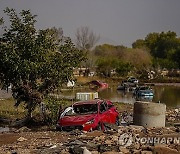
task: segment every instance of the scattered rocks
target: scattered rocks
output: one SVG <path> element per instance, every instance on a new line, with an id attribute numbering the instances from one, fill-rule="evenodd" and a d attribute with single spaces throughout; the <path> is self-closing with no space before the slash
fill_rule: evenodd
<path id="1" fill-rule="evenodd" d="M 70 135 L 75 135 L 76 136 L 84 134 L 83 133 L 83 132 L 77 129 L 76 129 L 72 131 L 71 130 Z"/>
<path id="2" fill-rule="evenodd" d="M 72 146 L 69 148 L 69 152 L 72 154 L 83 154 L 84 150 L 83 148 L 76 145 L 77 146 Z"/>
<path id="3" fill-rule="evenodd" d="M 78 140 L 74 140 L 76 141 L 72 141 L 66 145 L 70 146 L 75 145 L 81 146 L 86 145 L 84 143 Z"/>
<path id="4" fill-rule="evenodd" d="M 17 154 L 17 152 L 16 151 L 12 151 L 11 154 Z"/>
<path id="5" fill-rule="evenodd" d="M 108 123 L 105 123 L 104 126 L 106 130 L 109 130 L 118 131 L 119 127 L 117 125 Z"/>
<path id="6" fill-rule="evenodd" d="M 177 151 L 177 150 L 169 148 L 170 147 L 160 146 L 155 146 L 153 152 L 153 153 L 164 154 L 164 153 L 169 154 L 179 154 L 180 152 Z"/>
<path id="7" fill-rule="evenodd" d="M 146 128 L 142 126 L 129 125 L 127 126 L 118 126 L 111 124 L 105 124 L 106 131 L 96 131 L 88 132 L 76 130 L 69 132 L 48 131 L 44 130 L 43 131 L 33 132 L 28 127 L 22 127 L 17 130 L 6 132 L 0 134 L 0 153 L 4 154 L 20 153 L 51 154 L 55 153 L 70 154 L 120 154 L 127 153 L 142 154 L 146 154 L 159 153 L 157 154 L 166 153 L 180 153 L 180 144 L 175 144 L 172 142 L 161 144 L 149 143 L 145 140 L 140 141 L 141 138 L 153 137 L 157 137 L 176 136 L 180 136 L 180 109 L 172 109 L 167 111 L 166 115 L 168 122 L 174 123 L 170 127 L 158 128 Z M 124 144 L 120 145 L 120 138 L 123 134 L 127 134 L 127 138 L 123 139 Z M 14 136 L 13 140 L 8 140 Z M 133 140 L 130 143 L 129 140 Z M 9 141 L 4 141 L 6 139 Z M 127 143 L 129 144 L 127 147 Z"/>
<path id="8" fill-rule="evenodd" d="M 17 130 L 15 130 L 16 133 L 29 132 L 32 130 L 28 128 L 24 126 L 25 127 L 22 127 Z"/>
<path id="9" fill-rule="evenodd" d="M 99 154 L 99 152 L 97 151 L 91 151 L 92 154 Z"/>
<path id="10" fill-rule="evenodd" d="M 141 151 L 141 154 L 153 154 L 152 151 Z"/>
<path id="11" fill-rule="evenodd" d="M 83 154 L 93 154 L 85 147 L 83 147 L 84 151 L 83 149 Z"/>
<path id="12" fill-rule="evenodd" d="M 22 137 L 21 137 L 17 139 L 17 141 L 22 142 L 28 140 L 26 138 Z"/>
<path id="13" fill-rule="evenodd" d="M 125 154 L 126 154 L 130 153 L 129 149 L 122 147 L 119 148 L 120 152 L 121 152 Z"/>
<path id="14" fill-rule="evenodd" d="M 111 151 L 113 152 L 104 152 L 101 154 L 119 154 L 121 153 L 117 152 Z"/>
<path id="15" fill-rule="evenodd" d="M 13 134 L 19 135 L 14 142 L 10 142 L 9 144 L 5 144 L 0 147 L 0 151 L 3 151 L 4 153 L 12 153 L 12 151 L 16 151 L 18 153 L 27 153 L 44 154 L 42 153 L 49 154 L 57 153 L 70 154 L 97 154 L 101 153 L 108 154 L 124 153 L 145 154 L 160 153 L 167 152 L 180 153 L 180 144 L 175 144 L 171 143 L 165 144 L 149 144 L 145 142 L 141 143 L 140 140 L 141 137 L 156 136 L 162 137 L 174 135 L 178 136 L 180 134 L 176 132 L 177 128 L 173 127 L 157 128 L 146 128 L 139 126 L 129 125 L 131 126 L 118 126 L 116 130 L 111 129 L 104 132 L 100 131 L 86 132 L 82 132 L 78 135 L 79 131 L 73 132 L 74 135 L 72 135 L 72 132 L 55 132 L 51 131 L 35 132 L 30 132 L 24 131 L 17 133 Z M 133 138 L 125 138 L 124 144 L 120 145 L 120 137 L 125 133 Z M 127 140 L 132 139 L 131 143 Z M 0 144 L 2 139 L 0 137 Z M 130 143 L 128 146 L 125 144 Z M 12 136 L 9 133 L 8 136 Z"/>

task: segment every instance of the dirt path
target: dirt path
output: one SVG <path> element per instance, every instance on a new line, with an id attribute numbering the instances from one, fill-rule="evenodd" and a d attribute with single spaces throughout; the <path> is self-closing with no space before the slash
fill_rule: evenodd
<path id="1" fill-rule="evenodd" d="M 41 132 L 28 132 L 14 133 L 12 132 L 8 133 L 0 134 L 0 153 L 4 154 L 10 152 L 24 153 L 35 153 L 35 150 L 38 149 L 50 148 L 52 146 L 57 144 L 62 144 L 66 141 L 68 140 L 69 136 L 66 132 L 59 132 L 47 131 L 43 131 Z"/>

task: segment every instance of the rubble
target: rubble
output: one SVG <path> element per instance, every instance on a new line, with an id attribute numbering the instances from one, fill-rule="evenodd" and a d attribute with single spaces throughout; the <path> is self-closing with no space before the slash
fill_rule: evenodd
<path id="1" fill-rule="evenodd" d="M 141 154 L 164 153 L 180 153 L 180 142 L 173 143 L 173 140 L 169 140 L 168 142 L 164 142 L 164 139 L 167 139 L 169 137 L 180 137 L 180 128 L 179 122 L 180 116 L 179 109 L 169 109 L 166 113 L 167 124 L 171 124 L 170 126 L 159 128 L 146 128 L 142 126 L 138 126 L 132 125 L 121 126 L 117 126 L 110 124 L 105 124 L 106 128 L 104 132 L 96 130 L 91 132 L 87 132 L 78 130 L 74 130 L 69 132 L 47 131 L 44 130 L 40 131 L 33 131 L 26 127 L 23 127 L 15 131 L 12 131 L 0 133 L 0 153 L 5 154 L 19 153 L 48 154 L 58 153 L 67 154 L 102 154 L 117 154 L 128 153 Z M 153 137 L 158 137 L 160 143 L 150 142 Z M 124 144 L 120 144 L 120 140 L 125 133 L 125 137 Z"/>
<path id="2" fill-rule="evenodd" d="M 17 141 L 22 142 L 28 140 L 26 138 L 22 137 L 21 137 L 17 139 Z"/>
<path id="3" fill-rule="evenodd" d="M 25 127 L 18 128 L 20 129 L 13 131 L 17 133 L 24 132 L 30 132 L 31 130 L 31 129 L 24 126 Z"/>
<path id="4" fill-rule="evenodd" d="M 165 153 L 168 153 L 179 154 L 180 152 L 175 149 L 172 149 L 168 147 L 162 146 L 155 146 L 153 152 L 154 153 L 161 153 L 159 154 L 163 153 L 161 154 Z"/>
<path id="5" fill-rule="evenodd" d="M 167 151 L 175 153 L 180 153 L 180 143 L 174 144 L 175 143 L 161 144 L 149 144 L 144 142 L 146 141 L 140 142 L 137 137 L 144 137 L 153 136 L 157 137 L 157 136 L 161 137 L 170 136 L 179 136 L 179 132 L 178 134 L 175 127 L 153 128 L 145 128 L 141 126 L 129 125 L 131 126 L 118 126 L 116 132 L 112 129 L 107 131 L 82 132 L 78 137 L 76 133 L 66 132 L 45 131 L 41 132 L 19 132 L 16 141 L 13 140 L 12 143 L 3 144 L 2 140 L 5 135 L 11 134 L 10 132 L 6 133 L 0 134 L 0 149 L 1 153 L 10 153 L 14 152 L 19 153 L 52 154 L 52 153 L 75 154 L 96 154 L 100 153 L 109 154 L 114 153 L 112 154 L 121 153 L 136 153 L 149 154 L 159 152 L 157 153 L 162 153 Z M 126 133 L 131 135 L 133 140 L 129 146 L 119 144 L 119 140 L 121 136 Z"/>

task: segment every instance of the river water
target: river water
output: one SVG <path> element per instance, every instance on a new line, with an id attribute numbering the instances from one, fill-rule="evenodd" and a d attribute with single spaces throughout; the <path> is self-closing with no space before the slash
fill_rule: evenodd
<path id="1" fill-rule="evenodd" d="M 180 107 L 180 83 L 175 84 L 173 83 L 169 84 L 155 84 L 155 86 L 152 86 L 153 92 L 154 90 L 154 97 L 140 98 L 136 98 L 134 97 L 132 92 L 128 92 L 120 91 L 117 90 L 117 85 L 110 85 L 109 88 L 98 92 L 99 96 L 99 98 L 112 100 L 110 101 L 114 102 L 118 102 L 129 103 L 133 104 L 136 100 L 149 101 L 158 102 L 166 104 L 167 106 L 176 107 Z M 76 92 L 93 92 L 91 89 L 87 88 L 76 88 L 78 89 L 70 90 L 63 90 L 61 96 L 61 97 L 70 98 L 68 99 L 75 98 Z M 5 91 L 0 90 L 0 100 L 6 98 L 12 97 L 10 92 L 8 93 Z"/>
<path id="2" fill-rule="evenodd" d="M 152 97 L 140 98 L 136 98 L 134 97 L 132 92 L 128 92 L 120 91 L 117 90 L 117 86 L 110 86 L 110 88 L 103 90 L 99 92 L 99 98 L 112 100 L 110 101 L 115 102 L 120 102 L 133 104 L 135 101 L 139 100 L 144 101 L 148 101 L 166 104 L 167 106 L 172 107 L 180 107 L 180 84 L 170 84 L 166 85 L 162 84 L 163 85 L 159 84 L 159 85 L 152 86 L 152 88 L 154 92 L 154 96 Z M 93 91 L 87 88 L 81 88 L 83 89 L 69 90 L 65 90 L 62 95 L 66 97 L 73 98 L 77 92 L 88 92 Z"/>
<path id="3" fill-rule="evenodd" d="M 164 86 L 161 85 L 157 86 L 153 86 L 152 88 L 154 92 L 154 96 L 152 97 L 147 97 L 135 98 L 132 93 L 132 92 L 117 91 L 115 86 L 109 89 L 107 89 L 99 93 L 99 96 L 102 98 L 110 99 L 111 101 L 116 102 L 121 102 L 134 104 L 133 103 L 138 100 L 143 101 L 149 101 L 161 103 L 168 105 L 166 106 L 176 107 L 180 107 L 180 87 L 178 86 Z"/>

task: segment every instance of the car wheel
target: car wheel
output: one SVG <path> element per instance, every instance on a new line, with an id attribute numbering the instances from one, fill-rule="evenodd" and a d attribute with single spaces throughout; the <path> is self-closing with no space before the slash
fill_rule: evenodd
<path id="1" fill-rule="evenodd" d="M 117 115 L 115 124 L 118 126 L 120 125 L 119 117 Z"/>

